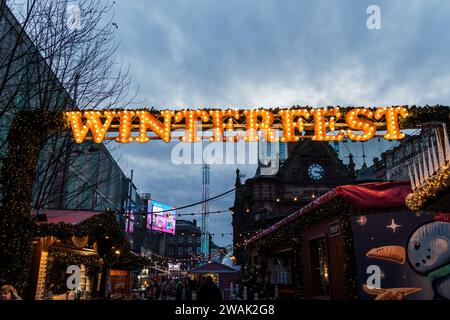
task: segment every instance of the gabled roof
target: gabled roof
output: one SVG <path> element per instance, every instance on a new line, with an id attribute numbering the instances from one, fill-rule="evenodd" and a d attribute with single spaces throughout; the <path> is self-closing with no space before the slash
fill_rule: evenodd
<path id="1" fill-rule="evenodd" d="M 192 273 L 236 273 L 240 272 L 231 267 L 215 262 L 210 262 L 212 263 L 205 264 L 190 270 L 189 272 Z"/>
<path id="2" fill-rule="evenodd" d="M 380 209 L 398 207 L 406 207 L 405 203 L 407 195 L 412 192 L 409 180 L 396 182 L 369 183 L 357 185 L 348 185 L 340 186 L 328 192 L 302 208 L 298 210 L 284 219 L 257 234 L 247 241 L 246 244 L 251 243 L 273 232 L 281 227 L 314 210 L 337 197 L 343 197 L 351 208 L 364 209 Z"/>

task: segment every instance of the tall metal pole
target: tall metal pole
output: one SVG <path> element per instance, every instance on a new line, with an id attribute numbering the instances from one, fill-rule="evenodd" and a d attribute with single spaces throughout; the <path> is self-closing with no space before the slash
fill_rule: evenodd
<path id="1" fill-rule="evenodd" d="M 366 166 L 366 158 L 364 145 L 365 143 L 363 140 L 362 144 L 363 160 L 363 166 Z"/>
<path id="2" fill-rule="evenodd" d="M 129 188 L 128 205 L 127 222 L 126 220 L 127 226 L 127 237 L 129 238 L 130 225 L 131 219 L 131 202 L 132 192 L 133 174 L 133 170 L 131 170 L 131 176 L 129 182 Z"/>
<path id="3" fill-rule="evenodd" d="M 207 201 L 209 198 L 210 173 L 210 166 L 206 164 L 202 166 L 202 185 L 203 189 L 202 198 L 202 214 L 201 237 L 201 255 L 208 255 L 208 259 L 209 257 L 209 202 Z"/>

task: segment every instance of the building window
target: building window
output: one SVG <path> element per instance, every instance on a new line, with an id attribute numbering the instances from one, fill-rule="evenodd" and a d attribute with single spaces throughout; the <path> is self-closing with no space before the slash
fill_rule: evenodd
<path id="1" fill-rule="evenodd" d="M 201 239 L 200 235 L 197 235 L 196 238 L 196 242 L 199 243 L 200 243 L 200 239 L 201 241 L 200 237 Z"/>
<path id="2" fill-rule="evenodd" d="M 99 205 L 100 206 L 102 198 L 96 191 L 94 199 L 94 206 L 96 209 Z"/>
<path id="3" fill-rule="evenodd" d="M 188 254 L 192 254 L 193 252 L 193 247 L 189 246 L 188 249 Z"/>
<path id="4" fill-rule="evenodd" d="M 184 236 L 180 235 L 178 237 L 178 242 L 181 243 L 184 241 Z"/>
<path id="5" fill-rule="evenodd" d="M 290 260 L 285 258 L 275 258 L 273 262 L 272 277 L 272 284 L 291 284 L 290 273 Z"/>
<path id="6" fill-rule="evenodd" d="M 175 236 L 171 235 L 170 237 L 169 235 L 169 241 L 170 243 L 174 243 L 175 239 Z"/>
<path id="7" fill-rule="evenodd" d="M 178 248 L 178 256 L 182 256 L 184 253 L 183 247 L 181 246 L 179 247 Z"/>
<path id="8" fill-rule="evenodd" d="M 171 256 L 175 255 L 174 254 L 174 247 L 170 246 L 172 247 L 169 247 L 168 254 Z"/>
<path id="9" fill-rule="evenodd" d="M 199 246 L 197 246 L 197 249 L 196 253 L 199 254 L 201 253 L 201 247 Z"/>
<path id="10" fill-rule="evenodd" d="M 313 292 L 314 296 L 318 296 L 329 297 L 329 269 L 328 258 L 327 254 L 326 241 L 325 237 L 324 237 L 310 241 L 311 268 L 312 272 Z"/>
<path id="11" fill-rule="evenodd" d="M 91 195 L 92 195 L 92 191 L 88 190 L 83 190 L 82 193 L 82 205 L 81 203 L 82 208 L 89 209 L 91 209 L 92 200 Z"/>
<path id="12" fill-rule="evenodd" d="M 191 243 L 193 242 L 193 238 L 190 234 L 188 237 L 188 242 Z"/>

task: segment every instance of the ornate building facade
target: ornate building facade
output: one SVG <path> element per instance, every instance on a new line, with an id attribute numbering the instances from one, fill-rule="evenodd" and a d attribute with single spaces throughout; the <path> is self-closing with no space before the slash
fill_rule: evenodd
<path id="1" fill-rule="evenodd" d="M 259 174 L 259 168 L 254 178 L 248 179 L 243 185 L 240 179 L 239 172 L 237 172 L 236 183 L 236 192 L 234 206 L 230 208 L 233 212 L 233 235 L 234 253 L 238 264 L 244 264 L 246 258 L 244 254 L 243 242 L 257 232 L 274 224 L 333 188 L 340 185 L 351 183 L 353 179 L 354 167 L 344 165 L 338 156 L 334 148 L 325 142 L 304 141 L 289 145 L 288 159 L 281 166 L 275 175 L 268 176 Z"/>

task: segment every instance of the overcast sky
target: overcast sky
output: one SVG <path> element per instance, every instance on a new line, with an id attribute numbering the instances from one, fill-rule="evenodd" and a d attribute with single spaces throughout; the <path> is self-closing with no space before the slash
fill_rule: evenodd
<path id="1" fill-rule="evenodd" d="M 115 19 L 118 26 L 117 36 L 120 41 L 118 58 L 130 65 L 133 84 L 140 87 L 135 107 L 181 108 L 186 107 L 288 107 L 295 104 L 320 106 L 335 105 L 373 106 L 399 104 L 448 104 L 450 95 L 450 34 L 449 30 L 450 2 L 426 0 L 366 1 L 362 0 L 346 1 L 312 0 L 308 1 L 220 0 L 175 1 L 171 0 L 131 1 L 117 0 Z M 141 192 L 150 192 L 154 199 L 178 206 L 202 200 L 201 165 L 176 165 L 171 162 L 171 150 L 174 145 L 161 142 L 153 142 L 142 145 L 135 143 L 120 147 L 114 154 L 127 174 L 134 168 L 134 178 Z M 236 165 L 216 165 L 211 170 L 211 195 L 216 195 L 234 187 Z M 212 233 L 232 232 L 230 213 L 219 215 L 212 215 L 210 223 Z M 381 7 L 381 30 L 369 30 L 366 25 L 367 8 L 371 3 Z M 227 209 L 233 205 L 234 194 L 211 203 L 212 210 Z M 231 244 L 231 235 L 213 237 L 219 245 Z M 249 178 L 254 174 L 255 166 L 240 166 Z M 196 208 L 184 212 L 200 211 Z"/>

